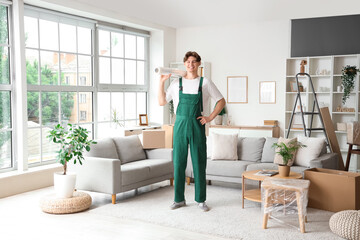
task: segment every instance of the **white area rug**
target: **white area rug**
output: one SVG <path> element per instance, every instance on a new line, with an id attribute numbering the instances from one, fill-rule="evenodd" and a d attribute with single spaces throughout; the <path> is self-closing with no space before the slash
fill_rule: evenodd
<path id="1" fill-rule="evenodd" d="M 245 200 L 245 209 L 241 208 L 241 189 L 229 188 L 221 186 L 207 186 L 207 202 L 211 209 L 209 212 L 203 212 L 198 208 L 194 198 L 194 185 L 186 186 L 186 192 L 187 206 L 176 210 L 170 210 L 169 207 L 173 200 L 173 187 L 167 186 L 123 200 L 119 201 L 115 205 L 109 204 L 92 209 L 90 211 L 97 214 L 122 218 L 137 220 L 198 232 L 230 238 L 239 239 L 290 239 L 294 240 L 303 239 L 341 239 L 331 232 L 328 222 L 333 213 L 316 209 L 308 208 L 308 223 L 306 223 L 306 233 L 302 235 L 297 228 L 279 222 L 273 219 L 269 219 L 267 230 L 262 229 L 262 219 L 261 204 Z M 298 220 L 297 215 L 288 215 L 281 218 L 288 223 L 298 227 Z"/>

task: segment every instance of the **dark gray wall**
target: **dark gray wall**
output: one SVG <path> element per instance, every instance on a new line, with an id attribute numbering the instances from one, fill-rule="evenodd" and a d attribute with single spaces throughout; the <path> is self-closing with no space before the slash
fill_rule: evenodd
<path id="1" fill-rule="evenodd" d="M 360 53 L 360 15 L 351 15 L 349 16 L 327 17 L 318 18 L 302 19 L 291 20 L 291 57 L 319 56 L 334 55 L 356 54 Z"/>

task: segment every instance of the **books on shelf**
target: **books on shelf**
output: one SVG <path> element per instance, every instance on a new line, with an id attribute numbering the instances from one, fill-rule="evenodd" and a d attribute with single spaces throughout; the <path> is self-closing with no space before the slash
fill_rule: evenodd
<path id="1" fill-rule="evenodd" d="M 273 176 L 279 173 L 277 172 L 279 171 L 273 170 L 260 170 L 259 172 L 255 173 L 255 175 L 264 176 Z"/>

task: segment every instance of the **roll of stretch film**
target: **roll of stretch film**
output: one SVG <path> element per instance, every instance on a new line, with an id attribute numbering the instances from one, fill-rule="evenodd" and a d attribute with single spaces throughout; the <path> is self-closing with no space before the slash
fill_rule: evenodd
<path id="1" fill-rule="evenodd" d="M 160 75 L 166 75 L 170 74 L 178 76 L 180 76 L 184 77 L 186 75 L 186 71 L 181 70 L 172 68 L 158 67 L 156 68 L 155 69 L 155 73 L 159 74 Z"/>

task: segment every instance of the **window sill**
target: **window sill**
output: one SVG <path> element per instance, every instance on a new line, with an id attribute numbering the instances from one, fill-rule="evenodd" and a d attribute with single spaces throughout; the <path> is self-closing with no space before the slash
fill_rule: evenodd
<path id="1" fill-rule="evenodd" d="M 53 169 L 60 168 L 62 169 L 62 165 L 58 163 L 52 163 L 54 164 L 43 165 L 45 166 L 40 166 L 29 168 L 29 169 L 24 171 L 18 170 L 16 170 L 8 172 L 0 173 L 0 179 L 10 177 L 18 176 L 27 174 L 32 173 L 40 172 L 49 170 Z"/>

